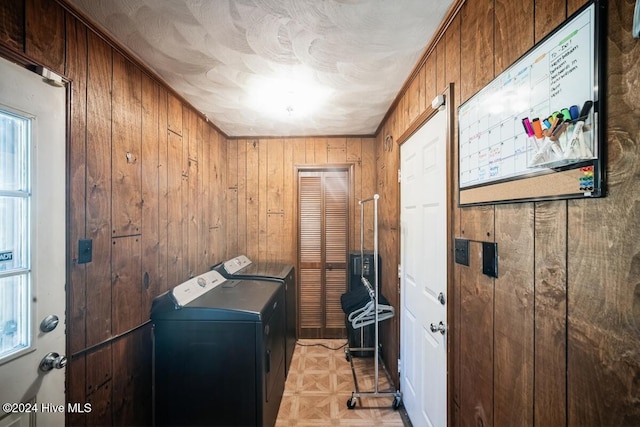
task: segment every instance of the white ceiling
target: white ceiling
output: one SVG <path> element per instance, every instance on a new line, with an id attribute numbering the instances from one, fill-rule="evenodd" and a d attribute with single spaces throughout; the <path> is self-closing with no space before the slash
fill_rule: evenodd
<path id="1" fill-rule="evenodd" d="M 375 131 L 451 5 L 451 0 L 67 0 L 136 56 L 228 136 L 371 135 Z"/>

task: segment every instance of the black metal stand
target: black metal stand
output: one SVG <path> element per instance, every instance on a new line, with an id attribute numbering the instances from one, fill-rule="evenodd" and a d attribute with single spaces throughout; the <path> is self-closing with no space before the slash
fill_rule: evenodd
<path id="1" fill-rule="evenodd" d="M 402 401 L 402 393 L 398 390 L 379 390 L 379 366 L 382 362 L 379 352 L 379 313 L 378 292 L 379 286 L 378 267 L 378 209 L 377 202 L 379 198 L 379 194 L 375 194 L 371 198 L 359 201 L 361 209 L 360 227 L 361 231 L 360 241 L 361 257 L 364 258 L 364 204 L 373 201 L 374 209 L 374 286 L 371 285 L 361 271 L 361 279 L 362 283 L 367 289 L 371 297 L 373 303 L 375 336 L 374 347 L 359 347 L 355 348 L 345 347 L 345 356 L 350 363 L 354 379 L 355 389 L 347 402 L 347 407 L 351 409 L 355 408 L 357 399 L 361 397 L 393 397 L 393 401 L 392 405 L 393 409 L 398 409 Z M 373 351 L 374 355 L 375 373 L 375 377 L 374 390 L 364 392 L 359 390 L 356 374 L 351 353 L 356 351 Z M 390 317 L 386 315 L 385 319 Z"/>

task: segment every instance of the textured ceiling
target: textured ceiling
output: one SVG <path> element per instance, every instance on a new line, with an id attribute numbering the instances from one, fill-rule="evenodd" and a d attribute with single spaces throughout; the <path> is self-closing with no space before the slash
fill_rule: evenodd
<path id="1" fill-rule="evenodd" d="M 451 5 L 450 0 L 67 0 L 152 69 L 177 92 L 229 136 L 356 135 L 373 134 Z"/>

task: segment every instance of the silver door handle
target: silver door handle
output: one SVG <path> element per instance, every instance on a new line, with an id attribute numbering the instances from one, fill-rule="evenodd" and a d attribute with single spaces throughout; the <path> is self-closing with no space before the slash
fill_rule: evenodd
<path id="1" fill-rule="evenodd" d="M 443 335 L 444 335 L 446 331 L 446 327 L 442 321 L 440 321 L 438 325 L 437 325 L 433 323 L 430 324 L 430 331 L 434 333 L 439 332 Z"/>
<path id="2" fill-rule="evenodd" d="M 39 368 L 42 372 L 47 372 L 53 369 L 61 369 L 65 367 L 67 363 L 67 359 L 66 356 L 62 356 L 54 352 L 50 352 L 41 360 Z"/>

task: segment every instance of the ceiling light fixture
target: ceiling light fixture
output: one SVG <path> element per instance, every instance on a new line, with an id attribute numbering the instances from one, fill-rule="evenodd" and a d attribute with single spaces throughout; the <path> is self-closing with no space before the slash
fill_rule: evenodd
<path id="1" fill-rule="evenodd" d="M 291 117 L 296 117 L 300 118 L 308 116 L 324 106 L 331 92 L 313 79 L 310 73 L 294 73 L 294 77 L 284 78 L 266 78 L 255 76 L 248 92 L 253 109 L 264 114 L 276 119 L 287 119 Z"/>

